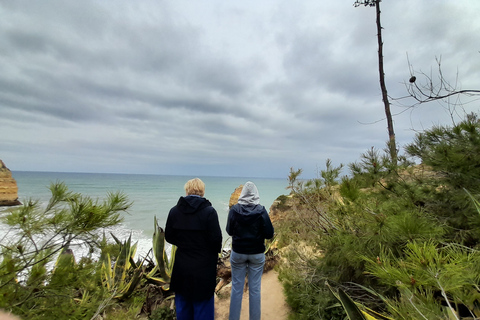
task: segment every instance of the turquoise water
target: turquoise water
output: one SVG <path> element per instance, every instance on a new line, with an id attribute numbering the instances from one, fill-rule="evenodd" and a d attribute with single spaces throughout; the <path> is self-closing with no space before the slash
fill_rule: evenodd
<path id="1" fill-rule="evenodd" d="M 131 234 L 133 239 L 139 242 L 139 251 L 151 249 L 151 239 L 154 229 L 154 216 L 156 216 L 160 226 L 164 227 L 169 210 L 177 203 L 179 197 L 185 194 L 183 187 L 186 181 L 195 177 L 179 176 L 151 175 L 119 174 L 80 173 L 34 172 L 13 171 L 12 176 L 17 181 L 19 201 L 23 202 L 27 199 L 35 199 L 46 205 L 51 195 L 49 188 L 50 184 L 58 181 L 63 182 L 68 186 L 70 191 L 76 192 L 96 198 L 102 199 L 110 192 L 120 191 L 126 194 L 133 204 L 128 213 L 124 215 L 124 222 L 112 232 L 118 237 L 125 239 Z M 205 197 L 210 200 L 218 214 L 221 228 L 224 232 L 224 241 L 228 237 L 224 231 L 228 212 L 228 205 L 231 194 L 238 186 L 250 180 L 256 184 L 260 194 L 261 204 L 265 206 L 268 210 L 277 197 L 288 192 L 285 188 L 288 184 L 287 179 L 246 178 L 232 177 L 198 177 L 206 183 Z"/>

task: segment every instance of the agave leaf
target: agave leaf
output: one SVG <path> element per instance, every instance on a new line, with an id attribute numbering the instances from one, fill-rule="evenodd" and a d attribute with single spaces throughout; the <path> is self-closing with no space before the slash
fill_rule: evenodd
<path id="1" fill-rule="evenodd" d="M 112 290 L 114 285 L 114 278 L 111 263 L 110 255 L 107 253 L 105 258 L 102 264 L 102 274 L 105 278 L 105 283 L 107 287 L 108 290 Z"/>
<path id="2" fill-rule="evenodd" d="M 155 277 L 147 275 L 146 277 L 147 281 L 154 284 L 159 286 L 163 286 L 169 283 L 167 280 L 157 277 Z"/>
<path id="3" fill-rule="evenodd" d="M 376 320 L 385 319 L 383 318 L 376 318 L 367 313 L 363 311 L 362 312 L 364 316 L 365 316 L 366 320 Z"/>
<path id="4" fill-rule="evenodd" d="M 122 245 L 122 243 L 114 234 L 110 232 L 111 235 L 115 241 L 118 245 Z"/>
<path id="5" fill-rule="evenodd" d="M 158 266 L 159 262 L 163 259 L 164 237 L 164 232 L 162 228 L 158 226 L 158 222 L 157 221 L 156 216 L 154 216 L 154 230 L 152 247 L 154 256 Z"/>
<path id="6" fill-rule="evenodd" d="M 135 269 L 136 269 L 140 266 L 137 266 L 137 264 L 133 259 L 134 254 L 130 256 L 129 261 L 131 267 Z"/>
<path id="7" fill-rule="evenodd" d="M 373 295 L 379 297 L 391 310 L 395 310 L 395 312 L 399 313 L 399 312 L 395 306 L 385 297 L 374 290 L 371 289 L 362 285 L 355 283 L 351 283 L 359 287 Z M 379 317 L 379 319 L 388 320 L 394 320 L 394 319 L 381 314 L 365 306 L 363 307 L 370 313 L 368 314 L 373 314 Z"/>
<path id="8" fill-rule="evenodd" d="M 130 250 L 129 255 L 132 259 L 136 253 L 137 249 L 138 243 L 137 241 L 132 247 L 131 245 L 129 252 Z"/>
<path id="9" fill-rule="evenodd" d="M 114 297 L 121 300 L 128 298 L 134 291 L 141 281 L 143 273 L 143 269 L 140 267 L 136 269 L 135 269 L 131 280 L 127 283 L 121 288 L 120 292 L 121 293 Z"/>
<path id="10" fill-rule="evenodd" d="M 135 262 L 133 259 L 136 253 L 138 245 L 138 242 L 136 242 L 132 247 L 131 245 L 128 255 L 129 259 L 128 260 L 128 266 L 129 268 L 132 267 L 136 269 L 137 267 Z"/>
<path id="11" fill-rule="evenodd" d="M 339 289 L 339 294 L 340 300 L 344 309 L 346 312 L 350 320 L 372 320 L 389 319 L 379 315 L 382 318 L 377 318 L 364 311 L 359 309 L 358 305 L 341 289 Z"/>
<path id="12" fill-rule="evenodd" d="M 156 266 L 146 275 L 147 281 L 162 286 L 162 290 L 169 291 L 169 284 L 174 264 L 177 247 L 173 245 L 171 247 L 170 259 L 165 249 L 166 245 L 165 236 L 165 231 L 159 226 L 155 215 L 154 220 L 154 224 L 153 245 L 152 249 L 154 257 L 156 262 Z M 158 274 L 160 276 L 154 276 Z"/>
<path id="13" fill-rule="evenodd" d="M 365 316 L 367 320 L 394 320 L 393 318 L 387 317 L 365 306 L 363 307 L 369 312 L 366 312 L 362 310 L 362 312 Z M 379 318 L 376 318 L 370 314 L 373 314 Z"/>
<path id="14" fill-rule="evenodd" d="M 168 283 L 166 284 L 161 287 L 163 289 L 161 290 L 168 291 L 170 290 L 170 283 Z"/>
<path id="15" fill-rule="evenodd" d="M 171 251 L 170 260 L 168 263 L 166 267 L 166 273 L 169 279 L 171 278 L 172 270 L 173 272 L 173 267 L 175 259 L 177 248 L 177 246 L 173 245 L 172 244 Z M 166 253 L 165 254 L 166 256 Z"/>
<path id="16" fill-rule="evenodd" d="M 158 270 L 158 268 L 156 265 L 146 276 L 147 278 L 154 277 L 154 276 Z"/>
<path id="17" fill-rule="evenodd" d="M 328 283 L 328 281 L 325 282 L 325 283 L 332 293 L 341 303 L 346 313 L 347 313 L 348 319 L 353 320 L 367 320 L 367 319 L 364 314 L 358 307 L 354 301 L 341 289 L 338 290 L 337 294 L 333 289 Z M 369 319 L 373 319 L 370 317 L 369 315 Z"/>
<path id="18" fill-rule="evenodd" d="M 166 271 L 165 264 L 166 262 L 168 265 L 168 257 L 165 251 L 165 233 L 163 229 L 159 226 L 155 215 L 154 222 L 155 228 L 153 238 L 153 248 L 154 256 L 156 260 L 158 268 L 161 278 L 167 279 L 169 277 Z"/>
<path id="19" fill-rule="evenodd" d="M 116 260 L 113 268 L 114 270 L 114 282 L 116 283 L 123 282 L 126 276 L 126 271 L 129 258 L 128 255 L 129 247 L 129 243 L 128 241 L 124 243 L 126 244 L 121 245 L 121 250 Z"/>
<path id="20" fill-rule="evenodd" d="M 327 281 L 326 279 L 325 284 L 329 289 L 331 292 L 337 299 L 340 303 L 340 298 L 337 292 L 335 292 L 335 291 L 330 285 L 328 282 L 328 279 Z"/>
<path id="21" fill-rule="evenodd" d="M 341 289 L 339 289 L 338 295 L 339 293 L 340 300 L 350 320 L 366 320 L 365 316 L 364 315 L 360 310 L 353 300 Z"/>

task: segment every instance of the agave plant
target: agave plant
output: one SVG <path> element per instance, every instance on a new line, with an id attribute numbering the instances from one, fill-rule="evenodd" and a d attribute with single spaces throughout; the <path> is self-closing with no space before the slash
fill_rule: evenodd
<path id="1" fill-rule="evenodd" d="M 155 228 L 153 238 L 153 253 L 156 264 L 153 270 L 146 275 L 147 280 L 152 283 L 159 285 L 166 291 L 169 290 L 169 285 L 175 259 L 175 255 L 177 247 L 172 245 L 171 249 L 170 258 L 166 249 L 165 232 L 158 224 L 157 220 L 155 215 L 154 220 L 154 224 Z"/>
<path id="2" fill-rule="evenodd" d="M 104 258 L 102 264 L 102 273 L 103 283 L 109 291 L 114 293 L 114 298 L 122 300 L 131 295 L 142 279 L 143 271 L 143 262 L 138 265 L 134 262 L 133 258 L 136 252 L 137 244 L 131 245 L 131 234 L 126 242 L 121 243 L 112 233 L 112 235 L 116 242 L 120 244 L 120 252 L 113 266 L 111 262 L 110 254 L 107 253 Z"/>
<path id="3" fill-rule="evenodd" d="M 326 280 L 325 284 L 330 290 L 340 303 L 346 313 L 349 320 L 393 320 L 393 319 L 377 313 L 370 309 L 369 309 L 362 305 L 354 302 L 348 294 L 346 294 L 340 287 L 337 293 L 329 284 Z M 372 315 L 365 311 L 360 309 L 360 307 L 363 309 L 367 309 L 369 312 L 377 315 L 377 317 L 372 316 Z"/>

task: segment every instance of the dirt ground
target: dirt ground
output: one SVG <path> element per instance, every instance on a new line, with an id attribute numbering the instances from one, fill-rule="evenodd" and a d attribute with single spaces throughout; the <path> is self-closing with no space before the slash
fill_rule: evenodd
<path id="1" fill-rule="evenodd" d="M 262 319 L 267 320 L 287 320 L 289 309 L 287 304 L 286 304 L 282 286 L 278 279 L 278 273 L 272 270 L 263 274 L 262 279 L 261 297 Z M 219 298 L 215 296 L 215 320 L 228 320 L 230 299 L 229 295 L 224 294 Z M 242 308 L 240 320 L 249 320 L 248 305 L 248 291 L 243 294 Z"/>

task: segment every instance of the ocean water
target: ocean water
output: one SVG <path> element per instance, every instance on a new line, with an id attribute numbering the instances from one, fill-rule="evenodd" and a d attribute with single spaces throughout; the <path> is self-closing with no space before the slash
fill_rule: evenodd
<path id="1" fill-rule="evenodd" d="M 184 195 L 184 184 L 193 177 L 185 176 L 118 174 L 84 173 L 36 172 L 13 171 L 12 176 L 17 182 L 19 199 L 22 203 L 29 199 L 39 200 L 41 204 L 46 204 L 50 198 L 51 194 L 49 187 L 54 182 L 64 182 L 71 191 L 95 198 L 102 199 L 110 192 L 122 191 L 133 204 L 127 213 L 123 215 L 124 219 L 123 223 L 112 231 L 119 240 L 126 240 L 131 233 L 133 242 L 138 241 L 138 255 L 144 255 L 152 246 L 152 237 L 154 230 L 154 216 L 156 216 L 160 226 L 164 228 L 169 211 L 177 202 L 180 196 Z M 268 210 L 278 196 L 289 193 L 286 189 L 288 183 L 287 178 L 282 179 L 224 177 L 199 177 L 206 185 L 205 197 L 209 200 L 218 213 L 220 225 L 224 235 L 224 241 L 228 241 L 228 236 L 225 231 L 230 196 L 236 187 L 248 181 L 255 182 L 259 191 L 261 204 Z M 0 236 L 7 231 L 4 226 L 0 230 Z"/>

